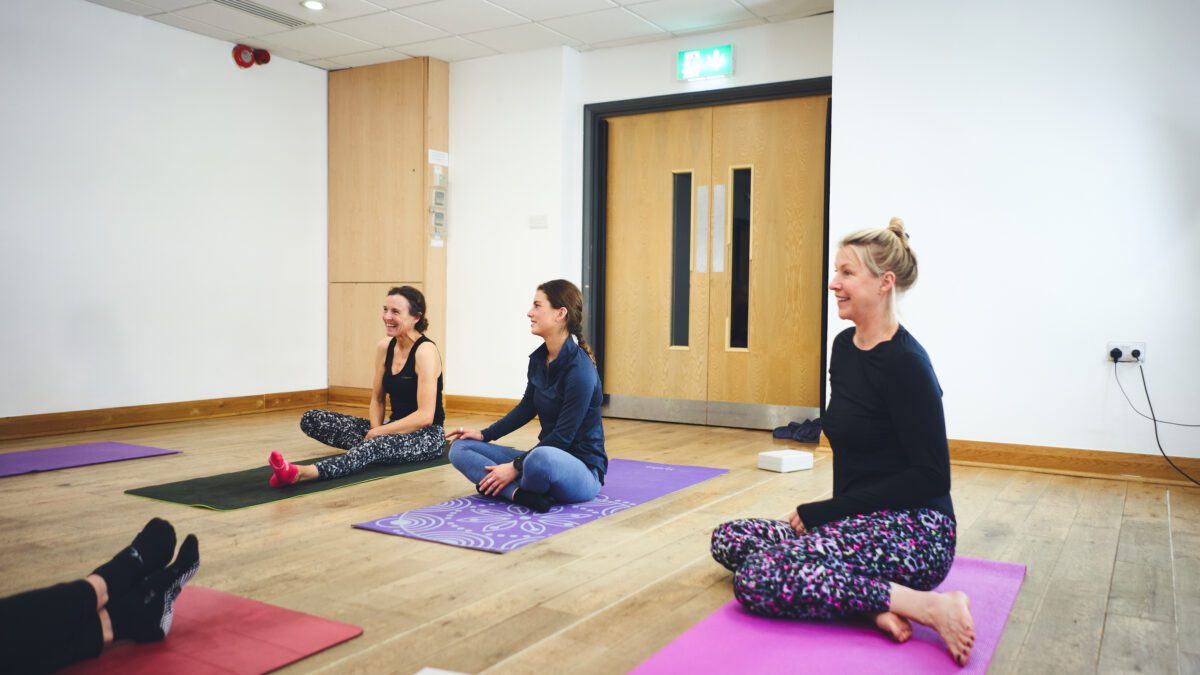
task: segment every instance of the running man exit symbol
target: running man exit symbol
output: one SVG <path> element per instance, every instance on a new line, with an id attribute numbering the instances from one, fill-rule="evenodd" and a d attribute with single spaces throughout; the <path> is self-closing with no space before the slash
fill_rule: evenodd
<path id="1" fill-rule="evenodd" d="M 726 76 L 732 74 L 733 68 L 732 49 L 731 45 L 725 45 L 695 50 L 687 50 L 678 52 L 677 61 L 677 80 L 692 80 Z"/>

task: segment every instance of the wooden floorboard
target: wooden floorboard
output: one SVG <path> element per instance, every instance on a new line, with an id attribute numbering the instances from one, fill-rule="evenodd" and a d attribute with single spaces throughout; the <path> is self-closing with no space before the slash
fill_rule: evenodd
<path id="1" fill-rule="evenodd" d="M 179 449 L 183 454 L 0 479 L 0 594 L 4 595 L 84 575 L 125 544 L 145 520 L 157 514 L 200 537 L 202 565 L 194 583 L 362 626 L 363 636 L 286 668 L 287 673 L 411 673 L 427 666 L 464 672 L 513 673 L 625 673 L 730 599 L 731 574 L 710 559 L 707 544 L 714 525 L 739 516 L 782 517 L 798 503 L 830 494 L 832 457 L 816 448 L 814 470 L 782 475 L 756 469 L 757 452 L 799 446 L 764 432 L 606 419 L 608 447 L 612 457 L 722 467 L 730 473 L 502 556 L 352 529 L 350 524 L 472 493 L 464 478 L 447 466 L 232 512 L 214 512 L 126 496 L 127 488 L 260 466 L 274 448 L 297 460 L 328 454 L 328 449 L 299 433 L 299 410 L 278 412 L 2 442 L 0 452 L 108 440 Z M 990 670 L 994 673 L 1200 672 L 1200 489 L 954 465 L 954 497 L 959 527 L 958 554 L 1026 564 L 1029 570 Z M 494 417 L 452 413 L 446 426 L 485 426 Z M 505 440 L 529 448 L 537 438 L 531 425 Z"/>

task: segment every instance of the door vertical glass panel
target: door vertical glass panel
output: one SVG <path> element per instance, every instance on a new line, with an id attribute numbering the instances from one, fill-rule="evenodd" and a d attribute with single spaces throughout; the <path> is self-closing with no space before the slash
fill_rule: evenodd
<path id="1" fill-rule="evenodd" d="M 671 288 L 671 314 L 670 345 L 674 347 L 689 346 L 691 269 L 692 217 L 692 173 L 673 173 L 672 255 Z"/>
<path id="2" fill-rule="evenodd" d="M 730 314 L 728 343 L 730 348 L 749 348 L 749 292 L 751 221 L 751 168 L 733 169 L 730 210 L 731 224 L 730 228 L 731 268 L 730 291 Z"/>

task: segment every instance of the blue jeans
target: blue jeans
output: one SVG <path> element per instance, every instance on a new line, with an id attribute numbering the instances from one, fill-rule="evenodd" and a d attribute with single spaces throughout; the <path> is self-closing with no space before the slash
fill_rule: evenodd
<path id="1" fill-rule="evenodd" d="M 509 501 L 517 488 L 534 493 L 545 494 L 558 503 L 576 503 L 592 500 L 600 490 L 600 482 L 594 472 L 579 459 L 560 449 L 548 446 L 539 446 L 528 452 L 524 460 L 520 476 L 501 491 L 500 495 Z M 452 445 L 449 454 L 450 462 L 476 486 L 490 472 L 483 467 L 499 465 L 510 462 L 522 453 L 512 448 L 476 440 L 462 439 Z"/>

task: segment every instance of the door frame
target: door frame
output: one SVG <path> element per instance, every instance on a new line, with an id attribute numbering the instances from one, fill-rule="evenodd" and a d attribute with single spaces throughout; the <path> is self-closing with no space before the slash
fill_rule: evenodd
<path id="1" fill-rule="evenodd" d="M 584 106 L 583 135 L 582 293 L 584 300 L 585 337 L 592 347 L 599 369 L 602 374 L 605 355 L 605 294 L 608 143 L 608 119 L 612 117 L 699 107 L 832 94 L 832 76 L 807 79 L 589 104 Z M 829 178 L 832 98 L 826 126 L 822 269 L 822 290 L 828 285 L 829 261 Z M 825 410 L 827 379 L 824 375 L 827 369 L 828 293 L 823 292 L 821 301 L 820 408 L 822 416 Z"/>

